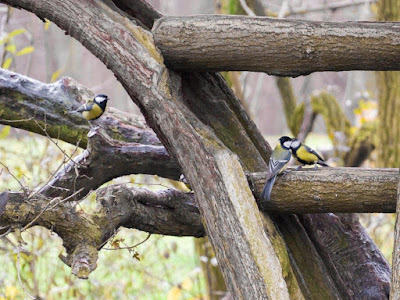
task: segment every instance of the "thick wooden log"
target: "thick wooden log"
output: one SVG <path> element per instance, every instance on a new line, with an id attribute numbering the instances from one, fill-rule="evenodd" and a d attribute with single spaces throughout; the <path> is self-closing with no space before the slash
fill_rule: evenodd
<path id="1" fill-rule="evenodd" d="M 271 195 L 271 201 L 265 203 L 259 198 L 259 203 L 267 212 L 291 213 L 300 214 L 304 213 L 341 212 L 357 212 L 361 213 L 376 212 L 395 212 L 396 207 L 398 176 L 398 169 L 375 169 L 353 168 L 321 168 L 315 171 L 311 169 L 297 171 L 290 168 L 285 174 L 278 176 Z M 255 188 L 255 196 L 259 197 L 265 182 L 265 175 L 262 173 L 251 174 L 249 179 Z"/>
<path id="2" fill-rule="evenodd" d="M 157 47 L 161 50 L 167 65 L 172 68 L 182 70 L 211 71 L 244 70 L 265 72 L 272 75 L 287 76 L 298 76 L 320 71 L 375 70 L 400 70 L 400 32 L 398 23 L 360 22 L 322 22 L 299 20 L 278 19 L 263 17 L 231 16 L 213 15 L 201 15 L 184 17 L 163 17 L 157 20 L 152 29 Z"/>

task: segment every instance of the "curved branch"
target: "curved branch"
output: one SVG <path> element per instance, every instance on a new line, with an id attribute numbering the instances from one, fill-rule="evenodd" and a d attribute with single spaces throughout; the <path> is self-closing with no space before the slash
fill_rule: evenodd
<path id="1" fill-rule="evenodd" d="M 98 207 L 92 215 L 76 211 L 75 206 L 65 203 L 59 198 L 48 199 L 39 194 L 33 198 L 27 199 L 26 194 L 22 193 L 4 192 L 0 194 L 0 203 L 3 208 L 0 212 L 0 225 L 9 225 L 20 228 L 27 225 L 31 226 L 38 225 L 49 229 L 57 233 L 62 239 L 68 255 L 63 261 L 72 267 L 74 274 L 82 278 L 87 278 L 88 274 L 96 268 L 97 252 L 120 226 L 134 228 L 152 233 L 181 236 L 204 236 L 205 233 L 198 210 L 194 203 L 193 194 L 174 190 L 166 190 L 155 192 L 142 188 L 135 189 L 125 183 L 121 185 L 113 185 L 97 190 L 97 199 Z"/>
<path id="2" fill-rule="evenodd" d="M 47 84 L 19 74 L 0 68 L 0 124 L 9 125 L 43 135 L 46 135 L 42 128 L 45 128 L 48 135 L 75 145 L 79 142 L 80 146 L 85 148 L 87 144 L 87 134 L 90 129 L 88 122 L 78 113 L 71 113 L 83 103 L 95 95 L 86 87 L 78 83 L 74 79 L 65 77 L 51 84 Z M 105 129 L 108 135 L 114 139 L 153 145 L 161 145 L 160 141 L 144 122 L 145 121 L 109 107 L 103 117 L 96 121 L 101 127 Z"/>
<path id="3" fill-rule="evenodd" d="M 156 174 L 162 177 L 178 180 L 182 172 L 180 167 L 177 163 L 167 152 L 163 146 L 146 145 L 142 144 L 122 142 L 111 139 L 102 129 L 98 129 L 90 131 L 88 143 L 88 147 L 82 154 L 72 161 L 56 174 L 50 182 L 40 189 L 40 193 L 49 197 L 67 197 L 80 190 L 71 200 L 77 200 L 83 197 L 103 184 L 117 177 L 133 174 Z"/>

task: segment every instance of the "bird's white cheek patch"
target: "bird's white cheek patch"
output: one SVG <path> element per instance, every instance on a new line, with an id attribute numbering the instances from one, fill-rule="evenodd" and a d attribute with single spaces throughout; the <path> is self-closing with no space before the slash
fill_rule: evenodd
<path id="1" fill-rule="evenodd" d="M 291 144 L 291 141 L 287 141 L 282 144 L 287 148 L 290 148 Z"/>
<path id="2" fill-rule="evenodd" d="M 292 148 L 296 148 L 300 146 L 300 142 L 299 141 L 295 141 L 291 143 Z"/>

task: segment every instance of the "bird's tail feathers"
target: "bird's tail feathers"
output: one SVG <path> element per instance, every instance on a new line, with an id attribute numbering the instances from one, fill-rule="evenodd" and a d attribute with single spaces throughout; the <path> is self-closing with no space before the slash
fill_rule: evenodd
<path id="1" fill-rule="evenodd" d="M 318 160 L 317 164 L 318 164 L 325 167 L 331 167 L 323 161 L 322 160 Z"/>
<path id="2" fill-rule="evenodd" d="M 262 197 L 265 201 L 269 201 L 270 200 L 270 196 L 271 194 L 272 188 L 276 179 L 276 175 L 275 175 L 267 181 L 264 187 L 263 191 L 261 195 Z"/>

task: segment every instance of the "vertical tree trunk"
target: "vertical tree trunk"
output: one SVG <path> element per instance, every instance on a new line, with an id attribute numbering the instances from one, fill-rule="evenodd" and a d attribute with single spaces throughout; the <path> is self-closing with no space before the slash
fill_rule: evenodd
<path id="1" fill-rule="evenodd" d="M 390 72 L 378 72 L 376 73 L 379 92 L 379 112 L 378 117 L 379 121 L 378 128 L 378 132 L 377 136 L 379 140 L 377 144 L 378 156 L 378 166 L 383 167 L 398 167 L 400 163 L 400 77 L 400 72 L 396 71 Z M 380 21 L 400 21 L 400 1 L 396 0 L 379 0 L 377 20 Z"/>
<path id="2" fill-rule="evenodd" d="M 400 218 L 399 220 L 400 214 L 400 180 L 399 182 L 397 194 L 396 217 L 395 229 L 394 236 L 394 244 L 392 266 L 392 276 L 391 280 L 390 299 L 395 300 L 400 299 L 400 240 L 399 242 L 400 234 Z"/>

